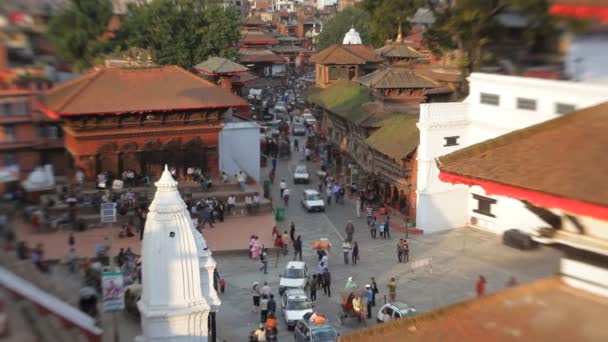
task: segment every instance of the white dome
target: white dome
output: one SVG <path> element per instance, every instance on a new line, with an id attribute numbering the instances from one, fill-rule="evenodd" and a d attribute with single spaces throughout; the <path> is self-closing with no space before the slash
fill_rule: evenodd
<path id="1" fill-rule="evenodd" d="M 351 28 L 345 35 L 343 42 L 344 45 L 355 45 L 362 44 L 361 38 L 358 32 L 353 28 Z"/>

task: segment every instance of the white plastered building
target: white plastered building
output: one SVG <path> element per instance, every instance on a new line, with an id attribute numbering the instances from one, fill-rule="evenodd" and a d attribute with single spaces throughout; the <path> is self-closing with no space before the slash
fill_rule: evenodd
<path id="1" fill-rule="evenodd" d="M 592 106 L 608 100 L 608 85 L 477 73 L 473 73 L 469 78 L 470 94 L 463 102 L 421 104 L 419 121 L 420 141 L 418 150 L 416 226 L 427 233 L 465 226 L 473 226 L 499 233 L 512 228 L 530 231 L 548 225 L 526 208 L 522 202 L 511 198 L 487 195 L 480 187 L 470 187 L 442 182 L 439 178 L 439 171 L 436 165 L 436 158 L 474 144 L 563 115 L 574 110 Z"/>
<path id="2" fill-rule="evenodd" d="M 213 286 L 213 273 L 215 265 L 202 234 L 194 229 L 187 207 L 177 190 L 177 184 L 166 166 L 164 171 L 156 185 L 157 189 L 146 220 L 142 251 L 143 262 L 142 273 L 142 299 L 137 303 L 141 315 L 142 335 L 137 338 L 138 341 L 158 341 L 208 342 L 208 319 L 210 311 L 215 312 L 221 303 Z"/>

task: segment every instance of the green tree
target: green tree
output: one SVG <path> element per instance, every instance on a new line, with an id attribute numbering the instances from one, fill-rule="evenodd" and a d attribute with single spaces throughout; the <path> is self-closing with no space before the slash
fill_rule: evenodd
<path id="1" fill-rule="evenodd" d="M 118 33 L 117 38 L 121 43 L 123 49 L 134 46 L 149 50 L 152 54 L 156 63 L 163 65 L 174 64 L 188 69 L 212 56 L 220 56 L 232 59 L 237 58 L 237 51 L 233 48 L 240 40 L 241 16 L 234 8 L 225 8 L 220 4 L 194 0 L 154 0 L 138 6 L 132 6 L 127 17 Z"/>
<path id="2" fill-rule="evenodd" d="M 340 12 L 335 16 L 324 23 L 322 31 L 317 38 L 317 42 L 316 47 L 318 52 L 328 47 L 333 44 L 341 44 L 345 35 L 350 29 L 352 27 L 359 33 L 364 44 L 368 43 L 370 15 L 366 11 L 354 6 L 352 6 Z"/>
<path id="3" fill-rule="evenodd" d="M 436 20 L 432 27 L 425 33 L 425 37 L 431 49 L 437 54 L 447 51 L 457 49 L 459 53 L 459 65 L 466 74 L 479 70 L 481 65 L 483 47 L 492 39 L 499 40 L 503 29 L 496 17 L 508 9 L 513 9 L 527 18 L 527 26 L 524 37 L 527 46 L 521 48 L 533 49 L 544 43 L 559 31 L 562 20 L 548 14 L 549 0 L 448 0 L 441 2 L 434 0 L 428 0 L 427 3 L 435 15 Z M 567 20 L 562 23 L 578 29 L 585 26 L 572 20 Z"/>
<path id="4" fill-rule="evenodd" d="M 112 46 L 107 40 L 101 39 L 102 35 L 107 32 L 108 23 L 112 15 L 112 5 L 110 0 L 70 0 L 64 10 L 51 18 L 47 33 L 49 39 L 57 50 L 58 54 L 76 70 L 80 71 L 91 67 L 96 64 L 97 58 L 100 54 L 109 50 Z"/>
<path id="5" fill-rule="evenodd" d="M 402 22 L 403 32 L 407 33 L 410 28 L 408 18 L 412 17 L 418 8 L 422 6 L 425 1 L 419 0 L 365 0 L 359 4 L 359 7 L 364 9 L 371 15 L 370 26 L 370 43 L 375 46 L 383 46 L 388 39 L 393 39 L 396 37 L 399 23 Z"/>

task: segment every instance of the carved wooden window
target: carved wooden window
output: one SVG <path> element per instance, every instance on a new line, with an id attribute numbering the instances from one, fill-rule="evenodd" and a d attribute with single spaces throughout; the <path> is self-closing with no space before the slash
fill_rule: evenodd
<path id="1" fill-rule="evenodd" d="M 444 147 L 451 146 L 455 146 L 459 145 L 458 139 L 461 138 L 458 136 L 451 136 L 447 137 L 444 137 L 445 141 Z"/>

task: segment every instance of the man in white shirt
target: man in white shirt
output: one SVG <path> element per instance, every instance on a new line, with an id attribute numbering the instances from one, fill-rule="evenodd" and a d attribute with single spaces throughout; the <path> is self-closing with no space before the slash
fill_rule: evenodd
<path id="1" fill-rule="evenodd" d="M 286 181 L 283 178 L 280 183 L 280 196 L 283 197 L 283 193 L 284 191 L 287 187 Z"/>
<path id="2" fill-rule="evenodd" d="M 237 176 L 237 181 L 238 181 L 242 191 L 245 191 L 245 184 L 247 177 L 243 172 L 244 171 L 239 171 L 239 173 Z"/>
<path id="3" fill-rule="evenodd" d="M 246 196 L 245 198 L 246 210 L 247 208 L 248 212 L 252 212 L 251 211 L 253 204 L 253 200 L 251 196 Z"/>
<path id="4" fill-rule="evenodd" d="M 344 262 L 345 264 L 349 264 L 349 254 L 352 248 L 351 245 L 348 240 L 345 240 L 343 244 L 342 245 L 344 257 Z"/>
<path id="5" fill-rule="evenodd" d="M 290 195 L 290 193 L 289 189 L 285 188 L 282 195 L 284 200 L 285 206 L 288 206 L 289 199 Z"/>
<path id="6" fill-rule="evenodd" d="M 236 197 L 233 195 L 231 195 L 228 197 L 227 204 L 228 213 L 231 213 L 232 209 L 234 209 L 236 202 Z"/>
<path id="7" fill-rule="evenodd" d="M 259 194 L 257 192 L 254 194 L 253 201 L 253 208 L 256 210 L 258 210 L 260 206 L 260 199 L 261 201 Z"/>

